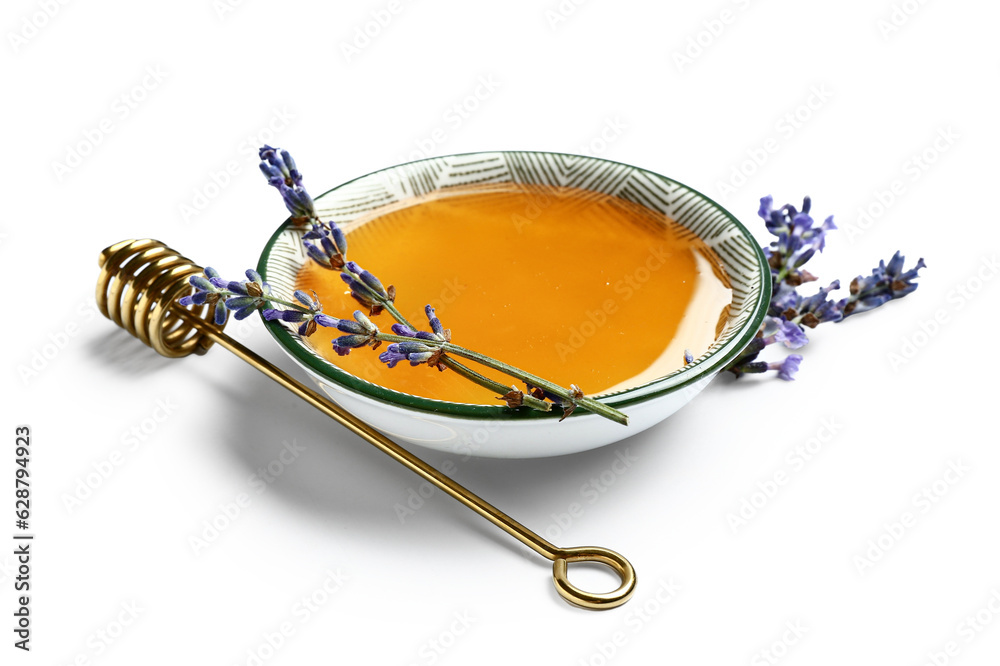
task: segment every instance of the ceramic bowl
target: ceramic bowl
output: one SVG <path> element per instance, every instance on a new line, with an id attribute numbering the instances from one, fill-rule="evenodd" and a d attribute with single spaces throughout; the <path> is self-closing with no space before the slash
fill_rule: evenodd
<path id="1" fill-rule="evenodd" d="M 372 212 L 417 195 L 471 183 L 513 183 L 580 187 L 626 199 L 663 214 L 692 231 L 717 253 L 731 282 L 733 297 L 722 331 L 707 352 L 683 368 L 634 388 L 598 396 L 599 400 L 625 412 L 631 421 L 627 427 L 579 410 L 560 424 L 559 414 L 435 400 L 394 391 L 352 375 L 320 356 L 294 331 L 279 322 L 264 322 L 283 350 L 306 371 L 330 399 L 398 441 L 462 455 L 507 458 L 524 458 L 560 455 L 592 449 L 634 435 L 669 417 L 699 393 L 753 338 L 764 317 L 770 297 L 770 273 L 763 253 L 748 230 L 731 214 L 704 195 L 672 179 L 635 167 L 596 158 L 552 153 L 511 151 L 455 155 L 428 159 L 388 168 L 341 185 L 314 199 L 321 219 L 335 221 L 347 232 L 372 217 Z M 308 259 L 300 244 L 303 231 L 287 220 L 272 236 L 263 251 L 257 268 L 278 296 L 291 300 L 297 271 Z"/>

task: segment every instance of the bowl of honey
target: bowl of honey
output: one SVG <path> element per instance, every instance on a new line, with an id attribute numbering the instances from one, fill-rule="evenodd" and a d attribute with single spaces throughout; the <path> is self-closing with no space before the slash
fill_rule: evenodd
<path id="1" fill-rule="evenodd" d="M 367 347 L 339 357 L 331 347 L 338 330 L 321 328 L 307 338 L 278 321 L 264 322 L 283 350 L 303 368 L 329 398 L 393 438 L 437 450 L 484 457 L 525 458 L 569 454 L 619 441 L 661 422 L 699 393 L 755 337 L 770 300 L 770 273 L 763 252 L 748 230 L 731 214 L 704 195 L 672 179 L 632 166 L 591 157 L 539 152 L 505 151 L 437 157 L 391 167 L 342 184 L 314 199 L 318 217 L 336 222 L 346 234 L 350 258 L 397 290 L 395 305 L 410 322 L 427 322 L 422 310 L 429 303 L 457 343 L 564 386 L 577 385 L 588 395 L 627 414 L 628 426 L 579 410 L 564 420 L 560 409 L 547 412 L 508 407 L 494 394 L 452 372 L 405 364 L 390 369 Z M 329 315 L 348 318 L 358 307 L 336 273 L 309 260 L 301 241 L 305 229 L 289 218 L 277 229 L 265 247 L 257 268 L 277 297 L 291 299 L 294 290 L 315 291 Z M 510 386 L 510 377 L 477 366 L 483 374 Z M 387 331 L 392 321 L 384 313 L 372 321 Z"/>

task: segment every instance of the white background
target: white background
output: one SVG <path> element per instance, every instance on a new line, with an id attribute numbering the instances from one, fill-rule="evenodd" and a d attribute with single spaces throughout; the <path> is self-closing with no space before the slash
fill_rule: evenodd
<path id="1" fill-rule="evenodd" d="M 0 220 L 0 267 L 6 292 L 2 538 L 12 545 L 14 427 L 32 426 L 33 651 L 13 649 L 13 545 L 1 547 L 3 664 L 256 664 L 342 663 L 759 664 L 775 660 L 783 664 L 900 663 L 994 664 L 1000 651 L 1000 454 L 996 447 L 996 173 L 998 98 L 995 2 L 850 2 L 570 3 L 415 1 L 346 3 L 244 1 L 151 3 L 7 1 L 3 13 L 3 214 Z M 436 495 L 402 524 L 396 512 L 418 480 L 221 350 L 179 361 L 162 359 L 91 310 L 98 252 L 121 238 L 154 237 L 233 276 L 252 264 L 285 210 L 257 171 L 251 150 L 264 140 L 292 149 L 313 193 L 412 157 L 506 148 L 590 153 L 661 172 L 714 196 L 764 239 L 756 199 L 770 192 L 779 204 L 811 193 L 817 218 L 834 213 L 841 228 L 810 267 L 823 281 L 853 278 L 896 250 L 928 260 L 918 292 L 875 313 L 814 331 L 797 382 L 723 377 L 668 422 L 615 446 L 565 458 L 522 461 L 471 460 L 423 452 L 437 466 L 453 459 L 457 479 L 560 545 L 604 544 L 630 557 L 641 580 L 631 603 L 600 614 L 568 607 L 552 590 L 548 564 L 449 499 Z M 789 479 L 735 532 L 727 518 L 778 472 Z M 260 494 L 248 480 L 293 441 L 305 450 Z M 199 553 L 189 542 L 243 492 L 251 502 Z M 637 460 L 601 494 L 582 489 L 626 452 Z M 270 337 L 254 322 L 239 333 L 248 345 L 288 368 Z M 787 454 L 818 436 L 828 440 L 801 468 Z M 858 564 L 880 538 L 887 551 L 870 566 Z M 568 524 L 561 515 L 575 502 L 584 510 Z M 604 576 L 583 571 L 586 584 L 609 585 Z M 967 468 L 962 476 L 943 481 L 951 464 Z M 934 503 L 915 497 L 938 482 Z M 301 598 L 321 601 L 306 613 Z"/>

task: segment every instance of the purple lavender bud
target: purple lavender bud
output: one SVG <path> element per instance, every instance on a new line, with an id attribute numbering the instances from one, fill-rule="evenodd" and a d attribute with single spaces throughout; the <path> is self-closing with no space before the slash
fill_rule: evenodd
<path id="1" fill-rule="evenodd" d="M 814 310 L 813 315 L 821 322 L 836 322 L 843 319 L 843 306 L 841 302 L 828 300 Z"/>
<path id="2" fill-rule="evenodd" d="M 397 335 L 407 337 L 416 337 L 417 333 L 408 327 L 403 324 L 398 323 L 391 325 L 391 330 Z"/>
<path id="3" fill-rule="evenodd" d="M 303 234 L 302 241 L 310 258 L 326 268 L 339 269 L 344 265 L 344 260 L 347 245 L 343 233 L 333 221 L 328 223 L 314 222 L 311 229 Z"/>
<path id="4" fill-rule="evenodd" d="M 398 352 L 405 354 L 409 354 L 429 352 L 433 352 L 436 348 L 417 342 L 404 342 L 402 343 L 395 343 L 390 346 L 394 346 Z"/>
<path id="5" fill-rule="evenodd" d="M 766 195 L 760 199 L 760 206 L 758 212 L 758 216 L 762 218 L 767 223 L 771 219 L 771 215 L 773 204 L 773 197 L 770 195 Z"/>
<path id="6" fill-rule="evenodd" d="M 365 270 L 360 273 L 361 280 L 372 290 L 384 298 L 388 298 L 388 293 L 380 281 L 373 274 L 366 270 Z"/>
<path id="7" fill-rule="evenodd" d="M 390 368 L 394 368 L 399 362 L 407 359 L 407 356 L 393 349 L 393 345 L 390 345 L 388 349 L 379 355 L 379 360 L 384 363 Z"/>
<path id="8" fill-rule="evenodd" d="M 315 315 L 313 319 L 319 326 L 330 327 L 337 327 L 340 320 L 325 314 L 320 313 Z"/>
<path id="9" fill-rule="evenodd" d="M 694 362 L 694 357 L 689 349 L 684 349 L 684 364 L 690 364 Z"/>
<path id="10" fill-rule="evenodd" d="M 334 242 L 330 237 L 325 235 L 320 240 L 320 241 L 324 254 L 331 258 L 340 254 Z"/>
<path id="11" fill-rule="evenodd" d="M 234 318 L 238 320 L 242 320 L 249 316 L 253 313 L 257 311 L 256 305 L 252 305 L 240 309 L 234 312 Z"/>
<path id="12" fill-rule="evenodd" d="M 189 283 L 197 289 L 210 292 L 215 291 L 215 288 L 209 280 L 202 276 L 194 275 L 189 279 Z"/>
<path id="13" fill-rule="evenodd" d="M 257 301 L 253 298 L 248 296 L 235 296 L 226 300 L 226 306 L 231 309 L 238 310 L 251 306 L 255 306 Z"/>
<path id="14" fill-rule="evenodd" d="M 425 308 L 425 312 L 432 330 L 434 334 L 438 336 L 443 340 L 445 336 L 445 332 L 440 320 L 436 317 L 435 310 L 429 303 Z"/>
<path id="15" fill-rule="evenodd" d="M 329 268 L 329 257 L 324 252 L 308 241 L 304 241 L 303 244 L 309 257 L 321 265 Z"/>
<path id="16" fill-rule="evenodd" d="M 310 295 L 301 290 L 296 290 L 293 294 L 294 298 L 314 313 L 322 311 L 322 305 L 316 296 L 315 291 Z"/>
<path id="17" fill-rule="evenodd" d="M 920 258 L 915 266 L 911 269 L 900 274 L 897 278 L 899 280 L 906 281 L 910 281 L 918 277 L 918 271 L 926 267 L 926 265 L 923 258 Z"/>
<path id="18" fill-rule="evenodd" d="M 905 258 L 899 251 L 896 251 L 885 268 L 885 273 L 892 278 L 898 276 L 901 272 Z"/>
<path id="19" fill-rule="evenodd" d="M 771 211 L 769 220 L 765 220 L 765 227 L 773 234 L 777 235 L 777 232 L 787 229 L 788 225 L 788 221 L 781 210 L 777 211 Z"/>
<path id="20" fill-rule="evenodd" d="M 268 181 L 269 184 L 277 188 L 285 182 L 284 176 L 278 168 L 262 161 L 259 165 L 260 170 Z"/>
<path id="21" fill-rule="evenodd" d="M 181 305 L 187 307 L 195 304 L 193 296 L 184 296 L 179 299 L 178 302 Z"/>
<path id="22" fill-rule="evenodd" d="M 784 282 L 780 282 L 775 288 L 772 295 L 771 306 L 769 311 L 772 315 L 777 316 L 790 309 L 794 311 L 799 311 L 803 300 L 794 287 L 792 287 Z"/>
<path id="23" fill-rule="evenodd" d="M 346 256 L 347 252 L 347 243 L 345 235 L 338 225 L 335 222 L 331 221 L 329 225 L 332 238 L 337 250 L 342 256 Z"/>
<path id="24" fill-rule="evenodd" d="M 226 285 L 225 289 L 232 292 L 244 295 L 249 295 L 246 287 L 243 283 L 236 281 L 229 281 Z"/>
<path id="25" fill-rule="evenodd" d="M 340 331 L 351 334 L 358 334 L 360 335 L 368 333 L 360 324 L 352 320 L 340 319 L 335 326 Z"/>
<path id="26" fill-rule="evenodd" d="M 312 199 L 302 185 L 302 178 L 288 152 L 283 150 L 279 153 L 277 149 L 266 145 L 259 149 L 260 168 L 270 184 L 278 189 L 285 203 L 286 207 L 293 216 L 312 218 L 316 216 Z"/>
<path id="27" fill-rule="evenodd" d="M 215 305 L 214 318 L 215 323 L 220 326 L 225 324 L 227 317 L 227 309 L 224 301 L 218 300 Z"/>
<path id="28" fill-rule="evenodd" d="M 381 283 L 373 274 L 359 266 L 356 262 L 350 261 L 345 266 L 348 271 L 353 274 L 369 289 L 374 293 L 384 298 L 388 298 L 388 293 Z M 352 285 L 352 291 L 356 290 Z"/>
<path id="29" fill-rule="evenodd" d="M 803 357 L 796 354 L 791 354 L 785 358 L 781 363 L 772 363 L 768 364 L 768 369 L 777 370 L 779 378 L 788 381 L 794 381 L 794 375 L 798 370 Z"/>
<path id="30" fill-rule="evenodd" d="M 415 366 L 429 361 L 434 358 L 438 352 L 437 348 L 417 342 L 404 342 L 390 344 L 386 351 L 379 355 L 379 359 L 391 368 L 399 362 L 403 360 L 408 360 L 410 364 Z"/>
<path id="31" fill-rule="evenodd" d="M 408 354 L 407 358 L 412 366 L 416 366 L 420 364 L 428 362 L 434 356 L 434 352 L 420 352 Z"/>
<path id="32" fill-rule="evenodd" d="M 806 212 L 802 212 L 795 215 L 793 219 L 793 223 L 800 234 L 805 231 L 811 229 L 814 222 L 812 218 Z"/>
<path id="33" fill-rule="evenodd" d="M 369 334 L 377 333 L 378 329 L 368 318 L 367 316 L 360 311 L 355 311 L 353 314 L 354 318 L 365 330 Z"/>
<path id="34" fill-rule="evenodd" d="M 782 319 L 777 321 L 778 329 L 775 335 L 775 340 L 782 343 L 787 347 L 791 349 L 798 349 L 808 343 L 808 339 L 804 331 L 796 324 L 786 320 Z"/>
<path id="35" fill-rule="evenodd" d="M 862 298 L 857 300 L 855 308 L 852 310 L 852 314 L 856 314 L 874 309 L 888 302 L 893 298 L 892 294 L 884 293 Z"/>
<path id="36" fill-rule="evenodd" d="M 377 302 L 371 296 L 370 292 L 364 284 L 347 273 L 340 273 L 341 278 L 349 288 L 353 297 L 364 305 L 371 307 Z"/>
<path id="37" fill-rule="evenodd" d="M 366 335 L 348 335 L 346 336 L 340 336 L 334 340 L 334 346 L 344 348 L 357 348 L 367 345 L 370 338 Z"/>
<path id="38" fill-rule="evenodd" d="M 302 178 L 296 167 L 295 162 L 287 150 L 282 150 L 281 155 L 282 159 L 286 166 L 290 178 L 293 184 L 298 185 L 302 185 Z"/>

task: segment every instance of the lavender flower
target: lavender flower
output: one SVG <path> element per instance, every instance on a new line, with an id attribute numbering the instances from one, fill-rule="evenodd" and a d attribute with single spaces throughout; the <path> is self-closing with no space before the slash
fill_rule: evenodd
<path id="1" fill-rule="evenodd" d="M 302 235 L 302 242 L 310 258 L 323 267 L 334 270 L 340 270 L 346 263 L 347 242 L 344 234 L 335 222 L 331 221 L 327 223 L 314 222 L 311 229 Z M 315 243 L 310 241 L 320 241 Z"/>
<path id="2" fill-rule="evenodd" d="M 770 336 L 765 335 L 765 344 L 769 344 L 772 342 L 782 342 L 787 348 L 794 349 L 798 349 L 808 343 L 808 339 L 801 327 L 795 323 L 787 320 L 783 317 L 778 318 L 772 317 L 768 317 L 765 322 L 765 332 L 770 328 L 774 329 Z"/>
<path id="3" fill-rule="evenodd" d="M 850 283 L 850 296 L 840 302 L 845 317 L 873 309 L 891 300 L 904 297 L 916 289 L 918 285 L 914 281 L 918 276 L 919 269 L 927 267 L 922 257 L 911 270 L 903 271 L 905 258 L 898 250 L 887 264 L 881 260 L 879 266 L 873 269 L 871 275 L 866 277 L 858 276 Z"/>
<path id="4" fill-rule="evenodd" d="M 259 149 L 260 169 L 270 184 L 279 190 L 287 208 L 294 217 L 311 219 L 315 217 L 315 212 L 313 200 L 302 185 L 302 177 L 297 169 L 294 161 L 288 152 L 265 145 Z"/>
<path id="5" fill-rule="evenodd" d="M 773 362 L 768 364 L 768 369 L 773 370 L 777 370 L 779 378 L 788 381 L 794 381 L 794 375 L 798 370 L 803 356 L 796 354 L 790 354 L 782 362 Z"/>
<path id="6" fill-rule="evenodd" d="M 393 343 L 379 356 L 380 360 L 392 368 L 400 361 L 407 360 L 413 366 L 425 363 L 442 371 L 446 368 L 440 361 L 443 354 L 440 343 L 451 342 L 451 329 L 444 329 L 432 306 L 427 304 L 424 311 L 433 332 L 419 331 L 414 331 L 405 325 L 396 323 L 392 327 L 393 332 L 400 336 L 414 338 L 414 342 Z"/>
<path id="7" fill-rule="evenodd" d="M 337 327 L 341 321 L 322 312 L 322 306 L 314 292 L 310 295 L 300 290 L 296 290 L 293 295 L 309 311 L 295 310 L 283 310 L 275 308 L 265 309 L 262 314 L 267 321 L 279 320 L 291 323 L 299 323 L 298 334 L 305 337 L 312 335 L 319 326 L 330 327 Z"/>
<path id="8" fill-rule="evenodd" d="M 377 349 L 381 342 L 376 337 L 380 330 L 360 311 L 354 311 L 354 321 L 343 319 L 337 320 L 336 326 L 340 331 L 349 334 L 336 338 L 333 342 L 333 349 L 340 356 L 347 356 L 352 349 L 367 346 Z"/>
<path id="9" fill-rule="evenodd" d="M 227 289 L 228 282 L 224 281 L 216 270 L 210 267 L 205 267 L 203 276 L 193 275 L 189 280 L 190 285 L 195 288 L 195 292 L 178 300 L 179 304 L 186 307 L 194 305 L 208 305 L 214 307 L 214 320 L 217 325 L 221 326 L 225 324 L 228 313 L 225 298 L 229 293 Z"/>
<path id="10" fill-rule="evenodd" d="M 392 325 L 391 329 L 396 335 L 418 339 L 429 340 L 438 340 L 439 338 L 433 333 L 422 331 L 415 331 L 406 326 L 407 325 L 397 323 Z"/>
<path id="11" fill-rule="evenodd" d="M 777 237 L 764 252 L 771 268 L 773 287 L 785 282 L 793 287 L 816 278 L 801 268 L 817 252 L 822 252 L 825 247 L 826 232 L 836 229 L 832 216 L 828 217 L 821 226 L 814 226 L 814 220 L 809 214 L 811 207 L 811 200 L 808 196 L 804 198 L 801 212 L 789 203 L 777 210 L 772 210 L 773 198 L 769 195 L 761 198 L 758 214 L 764 221 L 769 232 Z"/>
<path id="12" fill-rule="evenodd" d="M 433 366 L 437 366 L 438 362 L 430 363 L 436 359 L 439 360 L 442 353 L 440 347 L 432 347 L 420 342 L 415 341 L 411 342 L 393 343 L 388 346 L 386 351 L 379 355 L 379 359 L 391 368 L 395 367 L 398 362 L 405 360 L 414 366 L 426 363 Z"/>
<path id="13" fill-rule="evenodd" d="M 341 274 L 341 278 L 348 286 L 351 292 L 351 296 L 361 304 L 369 309 L 371 315 L 378 315 L 384 308 L 384 304 L 395 300 L 395 288 L 391 285 L 387 288 L 383 287 L 380 281 L 370 272 L 362 268 L 355 262 L 351 261 L 346 263 Z"/>
<path id="14" fill-rule="evenodd" d="M 234 312 L 234 317 L 238 320 L 244 319 L 252 313 L 265 306 L 271 293 L 270 286 L 264 282 L 259 274 L 252 269 L 248 269 L 245 273 L 248 279 L 244 281 L 229 281 L 225 289 L 233 295 L 225 301 L 226 307 Z"/>

